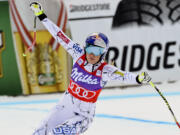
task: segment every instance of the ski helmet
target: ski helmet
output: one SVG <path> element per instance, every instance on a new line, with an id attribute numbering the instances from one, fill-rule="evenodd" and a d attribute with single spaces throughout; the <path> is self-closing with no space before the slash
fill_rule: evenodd
<path id="1" fill-rule="evenodd" d="M 93 33 L 89 35 L 86 39 L 86 43 L 85 48 L 89 47 L 90 46 L 94 46 L 104 48 L 103 53 L 101 55 L 101 59 L 105 59 L 104 58 L 109 48 L 109 41 L 106 35 L 102 33 Z"/>

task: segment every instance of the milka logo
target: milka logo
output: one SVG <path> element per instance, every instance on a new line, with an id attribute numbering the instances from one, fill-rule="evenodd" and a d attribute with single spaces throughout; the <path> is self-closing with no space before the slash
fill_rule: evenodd
<path id="1" fill-rule="evenodd" d="M 98 84 L 98 83 L 97 79 L 92 79 L 92 75 L 83 75 L 83 73 L 82 72 L 78 72 L 78 69 L 76 68 L 75 67 L 72 71 L 71 77 L 75 80 L 74 81 L 78 82 L 76 81 L 84 82 L 90 84 Z"/>

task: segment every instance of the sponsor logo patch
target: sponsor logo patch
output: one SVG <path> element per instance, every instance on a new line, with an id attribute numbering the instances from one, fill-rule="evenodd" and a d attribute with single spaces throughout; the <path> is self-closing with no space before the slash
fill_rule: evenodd
<path id="1" fill-rule="evenodd" d="M 97 70 L 96 75 L 99 76 L 101 75 L 101 70 Z"/>
<path id="2" fill-rule="evenodd" d="M 75 43 L 77 44 L 73 44 L 73 48 L 76 52 L 81 53 L 82 53 L 82 49 L 79 44 Z"/>
<path id="3" fill-rule="evenodd" d="M 70 41 L 60 30 L 57 34 L 57 36 L 61 38 L 67 45 Z"/>
<path id="4" fill-rule="evenodd" d="M 82 61 L 84 60 L 80 59 L 76 62 L 80 65 L 84 62 Z"/>

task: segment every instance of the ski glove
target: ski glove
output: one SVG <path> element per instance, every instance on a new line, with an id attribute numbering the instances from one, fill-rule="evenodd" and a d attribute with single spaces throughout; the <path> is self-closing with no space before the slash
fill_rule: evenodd
<path id="1" fill-rule="evenodd" d="M 138 75 L 136 79 L 139 84 L 143 84 L 147 83 L 151 81 L 151 78 L 147 72 L 142 72 L 142 73 Z"/>
<path id="2" fill-rule="evenodd" d="M 39 18 L 40 20 L 41 21 L 46 18 L 48 17 L 44 14 L 44 11 L 40 3 L 34 2 L 33 1 L 30 5 L 30 7 L 32 10 L 33 11 L 34 11 L 35 16 Z"/>
<path id="3" fill-rule="evenodd" d="M 44 12 L 40 3 L 36 2 L 32 2 L 30 5 L 30 7 L 34 12 L 35 16 L 39 16 L 43 14 Z"/>

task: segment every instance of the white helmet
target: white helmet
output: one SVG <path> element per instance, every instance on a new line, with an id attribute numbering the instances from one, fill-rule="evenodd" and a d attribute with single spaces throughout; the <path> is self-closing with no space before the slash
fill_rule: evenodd
<path id="1" fill-rule="evenodd" d="M 87 48 L 89 46 L 95 46 L 99 47 L 104 48 L 103 53 L 101 55 L 101 59 L 104 59 L 107 52 L 109 48 L 109 41 L 107 37 L 107 36 L 102 33 L 93 33 L 89 35 L 86 39 L 86 43 L 85 48 Z"/>

